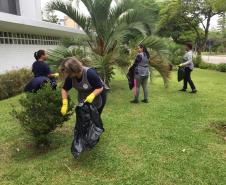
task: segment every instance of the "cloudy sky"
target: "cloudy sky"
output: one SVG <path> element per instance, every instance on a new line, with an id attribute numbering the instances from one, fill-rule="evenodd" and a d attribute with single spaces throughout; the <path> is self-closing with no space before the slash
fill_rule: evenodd
<path id="1" fill-rule="evenodd" d="M 211 29 L 213 29 L 217 27 L 217 22 L 218 16 L 216 16 L 212 18 L 211 23 Z M 47 3 L 51 1 L 52 0 L 41 0 L 41 6 L 43 11 Z M 83 4 L 80 4 L 80 9 L 85 13 L 87 13 L 87 11 Z M 59 19 L 63 19 L 64 16 L 65 15 L 59 12 L 55 13 L 57 14 Z M 62 1 L 66 1 L 68 0 L 64 0 Z"/>

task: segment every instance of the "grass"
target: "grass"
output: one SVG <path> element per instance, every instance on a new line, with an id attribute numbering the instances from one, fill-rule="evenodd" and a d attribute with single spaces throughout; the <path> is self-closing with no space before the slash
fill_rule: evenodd
<path id="1" fill-rule="evenodd" d="M 106 130 L 99 143 L 93 150 L 85 152 L 78 160 L 74 160 L 70 153 L 70 148 L 74 123 L 74 117 L 62 127 L 51 134 L 52 144 L 50 150 L 41 152 L 34 149 L 31 138 L 25 134 L 18 124 L 10 115 L 11 105 L 18 106 L 19 96 L 0 102 L 0 185 L 14 185 L 27 184 L 64 185 L 119 184 L 127 185 L 176 184 L 209 184 L 226 185 L 226 143 L 223 139 L 223 135 L 216 131 L 216 124 L 226 123 L 226 90 L 225 86 L 226 74 L 213 71 L 196 69 L 192 76 L 199 92 L 195 95 L 176 91 L 183 85 L 176 82 L 176 72 L 172 76 L 169 89 L 164 89 L 162 79 L 156 74 L 149 86 L 150 94 L 150 104 L 131 105 L 128 101 L 132 99 L 132 92 L 128 90 L 127 80 L 118 74 L 112 83 L 112 89 L 108 97 L 108 102 L 103 114 L 104 125 Z"/>

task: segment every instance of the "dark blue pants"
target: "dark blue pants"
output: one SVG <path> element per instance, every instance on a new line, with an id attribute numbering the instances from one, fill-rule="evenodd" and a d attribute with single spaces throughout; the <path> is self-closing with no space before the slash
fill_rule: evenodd
<path id="1" fill-rule="evenodd" d="M 196 88 L 191 78 L 191 74 L 192 70 L 188 67 L 186 67 L 185 70 L 184 84 L 183 89 L 185 89 L 186 91 L 187 87 L 187 84 L 188 82 L 192 90 L 195 90 Z"/>

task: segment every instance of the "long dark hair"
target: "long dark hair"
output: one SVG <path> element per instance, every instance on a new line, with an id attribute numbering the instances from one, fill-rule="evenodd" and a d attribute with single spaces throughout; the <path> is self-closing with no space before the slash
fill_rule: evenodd
<path id="1" fill-rule="evenodd" d="M 147 49 L 143 44 L 139 44 L 139 47 L 143 49 L 143 51 L 146 55 L 149 60 L 150 56 L 150 55 Z"/>
<path id="2" fill-rule="evenodd" d="M 38 50 L 38 51 L 34 53 L 34 57 L 37 61 L 38 60 L 42 57 L 41 56 L 45 55 L 45 50 Z"/>

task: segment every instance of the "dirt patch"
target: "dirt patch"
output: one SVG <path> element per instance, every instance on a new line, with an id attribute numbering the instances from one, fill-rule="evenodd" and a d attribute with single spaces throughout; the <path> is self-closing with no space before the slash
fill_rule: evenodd
<path id="1" fill-rule="evenodd" d="M 226 142 L 226 121 L 217 121 L 219 122 L 215 122 L 211 124 L 211 128 L 213 128 L 216 133 L 217 134 L 218 134 L 223 137 L 223 138 Z"/>

